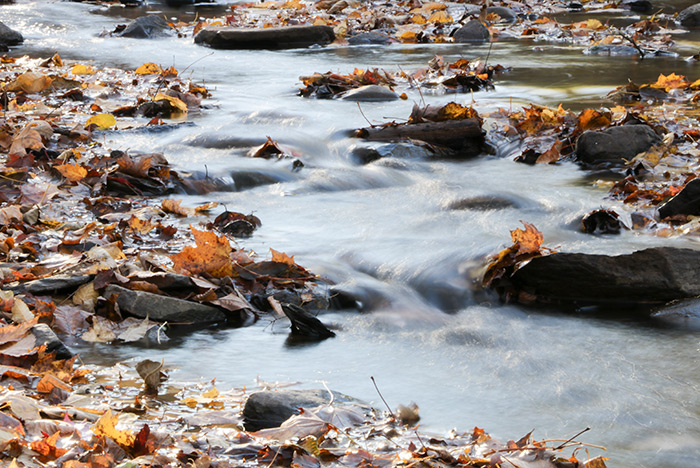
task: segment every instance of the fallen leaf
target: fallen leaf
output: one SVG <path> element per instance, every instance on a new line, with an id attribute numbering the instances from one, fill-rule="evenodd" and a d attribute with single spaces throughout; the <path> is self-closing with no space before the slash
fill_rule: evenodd
<path id="1" fill-rule="evenodd" d="M 157 362 L 146 359 L 146 360 L 141 361 L 136 365 L 136 369 L 139 375 L 144 380 L 146 387 L 147 393 L 157 393 L 161 382 L 163 380 L 161 370 L 163 367 L 163 362 Z"/>
<path id="2" fill-rule="evenodd" d="M 212 232 L 208 231 L 200 231 L 190 226 L 191 231 L 195 239 L 196 247 L 189 246 L 184 248 L 183 251 L 170 257 L 173 262 L 174 269 L 178 271 L 185 271 L 191 274 L 208 273 L 216 277 L 232 276 L 233 272 L 233 267 L 230 255 L 232 251 L 229 240 L 224 236 L 219 236 Z"/>
<path id="3" fill-rule="evenodd" d="M 155 96 L 154 101 L 156 102 L 164 100 L 168 101 L 173 108 L 179 112 L 185 114 L 187 113 L 187 105 L 183 101 L 176 97 L 170 96 L 163 94 L 159 93 Z"/>
<path id="4" fill-rule="evenodd" d="M 52 83 L 52 79 L 43 74 L 35 72 L 25 72 L 7 86 L 5 89 L 9 91 L 22 91 L 26 93 L 38 93 L 50 87 Z"/>
<path id="5" fill-rule="evenodd" d="M 88 127 L 94 124 L 98 130 L 107 130 L 115 126 L 117 122 L 115 117 L 112 114 L 104 113 L 90 117 L 86 122 L 85 127 Z"/>
<path id="6" fill-rule="evenodd" d="M 150 62 L 149 62 L 142 65 L 136 69 L 134 73 L 138 75 L 142 75 L 159 74 L 163 71 L 160 65 Z"/>
<path id="7" fill-rule="evenodd" d="M 53 167 L 67 179 L 72 182 L 76 182 L 80 181 L 86 177 L 88 173 L 86 168 L 78 164 L 65 164 L 59 165 Z"/>
<path id="8" fill-rule="evenodd" d="M 72 392 L 72 387 L 56 377 L 50 374 L 45 374 L 42 378 L 37 384 L 36 388 L 37 392 L 46 394 L 50 393 L 54 388 L 58 388 L 67 392 Z"/>
<path id="9" fill-rule="evenodd" d="M 29 307 L 25 303 L 25 302 L 18 298 L 16 298 L 13 305 L 11 310 L 12 314 L 12 320 L 16 323 L 22 323 L 27 322 L 34 318 L 34 314 L 30 311 Z"/>
<path id="10" fill-rule="evenodd" d="M 17 341 L 25 335 L 33 326 L 37 324 L 39 319 L 38 317 L 34 317 L 34 318 L 28 321 L 18 325 L 6 325 L 0 328 L 0 345 L 12 342 Z"/>
<path id="11" fill-rule="evenodd" d="M 293 256 L 289 256 L 285 253 L 277 251 L 271 248 L 270 247 L 270 251 L 272 255 L 271 261 L 275 262 L 284 263 L 290 265 L 295 265 Z"/>
<path id="12" fill-rule="evenodd" d="M 45 459 L 50 460 L 56 459 L 65 454 L 69 450 L 56 447 L 56 443 L 58 442 L 60 435 L 60 431 L 56 431 L 53 435 L 45 437 L 37 441 L 30 443 L 30 448 L 36 452 L 42 455 Z"/>
<path id="13" fill-rule="evenodd" d="M 106 437 L 111 439 L 123 448 L 128 448 L 132 447 L 135 439 L 135 436 L 129 432 L 116 429 L 116 425 L 118 424 L 118 415 L 112 414 L 111 410 L 107 410 L 107 412 L 93 425 L 92 430 L 97 436 Z"/>
<path id="14" fill-rule="evenodd" d="M 82 64 L 78 64 L 74 66 L 73 66 L 71 70 L 71 73 L 75 75 L 90 75 L 95 73 L 95 71 L 93 67 L 84 65 Z"/>

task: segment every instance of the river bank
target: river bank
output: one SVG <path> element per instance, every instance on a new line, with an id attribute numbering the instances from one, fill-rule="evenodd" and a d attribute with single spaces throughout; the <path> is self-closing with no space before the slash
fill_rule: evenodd
<path id="1" fill-rule="evenodd" d="M 382 307 L 378 305 L 381 304 L 382 298 L 382 292 L 375 292 L 375 297 L 368 295 L 368 291 L 372 293 L 371 288 L 363 291 L 361 287 L 359 290 L 362 295 L 357 295 L 357 292 L 355 293 L 355 297 L 359 298 L 366 310 L 375 310 Z M 302 139 L 303 141 L 303 136 L 295 140 L 291 136 L 294 132 L 298 130 L 298 127 L 293 127 L 290 129 L 286 129 L 282 128 L 280 132 L 278 127 L 276 134 L 270 135 L 274 138 L 277 139 L 280 134 L 283 136 L 282 140 L 285 141 L 279 145 L 283 147 L 290 146 L 296 149 L 296 151 L 293 150 L 290 152 L 295 153 L 293 152 L 299 153 L 299 144 Z M 300 177 L 297 179 L 286 179 L 282 179 L 281 178 L 282 182 L 277 182 L 283 184 L 288 183 L 284 190 L 289 190 L 289 194 L 293 194 L 295 190 L 301 189 L 301 193 L 304 193 L 305 189 L 307 192 L 311 189 L 308 187 L 304 187 L 302 182 L 304 177 L 306 177 L 303 171 L 301 177 L 292 175 L 291 177 Z M 274 207 L 274 203 L 270 202 L 269 207 L 269 216 L 263 216 L 259 213 L 254 214 L 261 219 L 263 225 L 262 230 L 263 236 L 269 236 L 271 231 L 264 231 L 266 225 L 267 219 L 275 218 L 278 217 L 277 211 L 279 210 Z M 199 134 L 194 136 L 204 142 L 204 144 L 200 143 L 198 144 L 202 146 L 194 146 L 197 148 L 202 148 L 211 147 L 212 143 L 210 142 L 213 141 L 210 136 L 200 132 Z M 564 171 L 554 172 L 551 173 L 554 180 L 565 181 L 569 177 L 571 173 L 569 168 L 563 168 Z M 308 247 L 304 248 L 308 253 L 302 255 L 307 257 L 309 256 L 308 252 L 311 252 L 316 249 L 319 244 L 325 242 L 325 239 L 321 240 L 316 241 L 312 241 L 306 240 L 305 243 L 308 242 Z M 285 165 L 284 170 L 284 178 L 290 177 L 286 171 L 289 171 L 289 174 L 295 174 L 291 170 L 291 166 L 292 160 L 287 161 L 283 160 L 279 160 L 278 167 Z M 208 195 L 205 195 L 198 198 L 188 198 L 185 204 L 193 208 L 200 202 L 204 202 Z M 316 187 L 323 187 L 325 183 L 327 187 L 331 187 L 335 181 L 336 184 L 338 180 L 331 182 L 323 180 L 323 179 L 320 173 L 318 173 L 319 178 L 313 181 L 313 184 L 316 184 Z M 498 239 L 490 234 L 486 237 L 490 238 L 489 242 L 493 245 L 495 240 L 495 245 L 497 245 L 505 240 L 507 236 L 503 236 L 504 231 L 506 233 L 508 231 L 502 230 Z M 251 210 L 257 209 L 257 205 L 261 202 L 259 201 L 254 201 L 252 196 L 250 200 L 246 201 L 242 198 L 237 197 L 237 202 L 239 203 L 242 201 L 252 207 Z M 283 240 L 282 247 L 278 247 L 280 251 L 289 251 L 288 247 L 293 246 L 294 242 L 296 242 L 292 240 L 286 241 Z M 277 224 L 273 222 L 274 229 L 283 232 L 285 228 L 284 222 L 289 223 L 289 219 L 285 218 L 283 223 Z M 355 125 L 349 125 L 349 127 L 353 127 L 358 128 L 366 125 L 366 122 L 363 123 L 362 117 L 357 117 Z M 185 128 L 173 127 L 176 136 L 172 139 L 180 139 L 184 129 Z M 146 147 L 145 141 L 149 138 L 153 137 L 141 137 L 136 136 L 134 137 L 126 137 L 131 139 L 134 141 L 138 142 L 140 137 L 142 138 L 142 142 L 137 144 L 139 144 Z M 614 246 L 614 242 L 605 240 L 601 242 L 607 245 L 611 252 L 619 248 Z M 263 121 L 268 117 L 256 115 L 251 114 L 248 118 L 250 118 L 255 121 Z M 302 146 L 300 147 L 306 149 L 306 152 L 302 152 L 302 160 L 304 160 L 304 157 L 309 158 L 309 154 L 305 154 L 314 152 L 307 146 Z M 265 239 L 258 237 L 257 240 L 255 234 L 251 240 L 253 246 L 260 245 L 260 240 Z M 318 171 L 318 168 L 313 166 L 319 163 L 318 159 L 314 160 L 312 155 L 311 160 L 313 164 L 310 167 L 311 171 Z M 386 180 L 377 179 L 373 182 L 369 183 L 380 184 L 380 188 L 385 183 L 384 187 L 391 186 L 386 184 Z M 231 140 L 227 142 L 225 140 L 222 144 L 229 149 L 229 154 L 226 155 L 229 156 L 230 154 L 231 145 L 236 143 Z M 315 69 L 305 70 L 306 73 L 321 72 L 327 70 L 324 68 L 319 68 Z M 489 253 L 489 251 L 493 252 L 494 250 L 492 247 L 491 249 L 484 247 L 480 247 L 481 254 Z M 338 318 L 339 321 L 347 323 L 347 318 L 343 317 L 339 317 L 335 314 L 328 316 L 329 317 Z M 372 273 L 373 268 L 370 263 L 369 267 L 364 268 L 364 274 Z M 423 298 L 418 297 L 418 303 L 422 302 L 427 295 L 430 288 L 426 286 L 425 290 L 426 292 Z M 448 299 L 440 298 L 437 304 L 440 304 L 440 308 L 449 308 L 449 306 L 445 307 L 440 302 L 444 302 Z M 474 327 L 469 327 L 465 326 L 464 332 L 468 335 L 474 331 L 470 331 Z M 255 145 L 248 143 L 244 143 L 244 146 L 246 146 L 245 151 L 248 151 L 250 147 L 255 148 Z M 371 216 L 374 217 L 375 215 L 379 218 L 386 218 L 386 216 L 379 213 L 372 213 Z M 115 134 L 112 138 L 117 142 L 117 147 L 123 143 L 119 143 L 119 136 Z M 187 167 L 181 161 L 176 159 L 176 163 L 179 167 Z M 508 67 L 508 63 L 503 60 L 499 58 L 497 62 L 492 63 L 502 63 Z M 373 168 L 382 167 L 380 161 L 379 165 L 370 166 L 369 171 L 373 170 Z M 365 260 L 358 260 L 358 267 L 362 270 L 362 264 Z M 348 180 L 340 180 L 344 183 L 349 183 L 352 188 L 352 182 L 349 178 Z M 336 280 L 342 277 L 344 275 L 332 274 L 330 276 L 336 276 Z M 262 144 L 265 140 L 264 136 L 261 136 L 258 141 Z M 446 320 L 450 320 L 449 318 L 435 317 L 442 321 Z M 313 232 L 307 232 L 313 237 L 319 235 Z M 322 109 L 324 105 L 315 103 L 310 105 L 317 106 L 321 106 Z M 314 261 L 311 262 L 316 265 L 321 266 L 320 262 Z M 330 167 L 326 167 L 321 166 L 326 173 Z M 418 283 L 422 280 L 419 278 L 414 281 L 414 283 Z M 312 271 L 321 271 L 314 268 L 308 268 Z M 262 164 L 267 164 L 269 169 L 269 163 L 263 163 L 261 162 L 259 167 L 262 167 Z M 135 231 L 129 227 L 128 231 L 133 233 Z M 347 283 L 345 286 L 346 291 L 343 292 L 348 292 L 347 290 L 349 285 Z M 301 72 L 295 73 L 298 75 L 296 76 L 301 76 L 303 74 Z M 509 228 L 513 228 L 515 223 L 511 223 Z M 349 234 L 348 237 L 353 238 L 355 234 Z M 342 238 L 341 239 L 337 239 L 333 242 L 338 242 L 343 240 Z M 277 248 L 277 245 L 268 245 L 273 248 Z M 371 113 L 375 111 L 370 111 L 370 120 L 373 118 Z M 163 206 L 161 200 L 157 200 L 160 202 L 161 210 Z M 267 248 L 263 250 L 259 250 L 256 246 L 256 250 L 261 251 L 267 251 Z M 427 285 L 431 284 L 430 280 L 425 282 Z M 212 165 L 214 172 L 218 169 Z M 286 166 L 287 163 L 291 163 L 288 169 Z M 520 213 L 514 213 L 515 216 L 520 216 Z M 452 163 L 448 163 L 447 167 L 451 167 Z M 497 215 L 491 211 L 492 217 Z M 334 245 L 328 248 L 331 249 L 336 248 Z M 203 113 L 206 114 L 208 110 L 204 109 Z M 249 213 L 250 211 L 241 210 L 245 213 Z M 397 196 L 397 202 L 402 197 Z M 457 284 L 463 285 L 465 283 L 457 282 Z M 443 163 L 434 163 L 437 166 Z M 136 69 L 137 67 L 133 65 L 132 69 Z M 448 289 L 450 295 L 453 291 Z M 508 80 L 508 76 L 506 74 L 505 79 Z M 232 136 L 237 132 L 231 132 Z M 571 177 L 571 180 L 575 180 L 575 177 Z M 182 247 L 183 244 L 179 244 L 178 247 Z M 328 322 L 329 320 L 324 318 L 324 321 Z M 364 103 L 363 105 L 363 109 L 366 110 Z M 484 243 L 484 246 L 489 245 L 488 243 Z M 216 154 L 214 160 L 216 165 Z M 646 83 L 650 83 L 653 81 L 650 80 Z M 408 113 L 402 114 L 406 116 L 409 114 Z M 292 187 L 296 184 L 299 187 Z M 85 345 L 79 345 L 78 348 L 79 348 Z M 425 66 L 425 62 L 423 62 L 422 66 Z M 383 112 L 380 108 L 378 112 Z M 277 117 L 272 116 L 272 120 Z M 260 194 L 260 190 L 258 190 L 257 194 Z M 163 223 L 164 227 L 168 223 Z M 306 265 L 306 262 L 302 262 L 302 264 Z M 454 292 L 458 289 L 454 287 Z M 339 350 L 341 356 L 343 352 Z M 303 209 L 300 205 L 300 210 L 304 210 Z M 595 197 L 591 197 L 591 199 L 596 199 Z M 304 211 L 301 211 L 297 214 L 300 214 Z M 148 352 L 156 351 L 154 349 Z M 345 390 L 344 388 L 340 388 L 340 390 Z M 211 161 L 211 160 L 207 162 L 208 165 Z M 285 98 L 285 102 L 289 101 Z M 266 127 L 264 131 L 268 131 Z M 186 228 L 182 230 L 186 232 Z M 469 343 L 469 339 L 465 338 Z M 459 303 L 459 298 L 456 302 Z M 398 310 L 402 307 L 397 307 Z M 219 93 L 214 92 L 215 95 Z M 250 222 L 249 222 L 249 224 L 255 224 Z M 475 240 L 474 243 L 479 242 Z M 232 151 L 235 153 L 237 150 Z M 517 71 L 515 72 L 517 77 Z M 283 173 L 280 170 L 279 173 Z M 597 194 L 596 197 L 600 197 Z M 286 246 L 284 242 L 287 242 Z M 355 291 L 358 291 L 357 287 Z M 435 305 L 435 303 L 431 303 L 431 304 Z M 291 379 L 294 379 L 293 375 Z M 562 169 L 562 168 L 555 168 L 558 169 Z M 298 257 L 295 255 L 296 258 L 300 258 Z M 280 263 L 285 263 L 283 262 L 277 262 Z M 269 243 L 265 241 L 262 242 Z M 218 84 L 221 86 L 221 83 Z M 352 289 L 349 291 L 352 292 Z M 601 198 L 597 198 L 598 200 Z M 242 245 L 246 245 L 245 243 Z M 333 346 L 332 344 L 329 346 Z"/>

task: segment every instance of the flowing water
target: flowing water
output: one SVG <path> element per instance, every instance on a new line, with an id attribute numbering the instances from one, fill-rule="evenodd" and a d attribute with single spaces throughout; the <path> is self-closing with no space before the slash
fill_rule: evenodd
<path id="1" fill-rule="evenodd" d="M 592 430 L 580 439 L 607 446 L 614 467 L 700 467 L 699 333 L 627 316 L 624 311 L 559 313 L 510 306 L 471 293 L 469 271 L 487 255 L 504 247 L 521 219 L 534 224 L 544 233 L 545 243 L 564 251 L 623 253 L 658 244 L 692 246 L 692 241 L 663 239 L 627 231 L 616 237 L 593 237 L 578 233 L 575 225 L 582 214 L 605 205 L 625 212 L 625 207 L 604 198 L 606 189 L 593 186 L 585 173 L 572 163 L 533 167 L 514 163 L 506 147 L 501 153 L 462 162 L 431 160 L 406 154 L 359 166 L 348 155 L 358 142 L 347 137 L 346 130 L 408 116 L 417 93 L 407 101 L 362 104 L 363 116 L 354 102 L 306 100 L 295 95 L 300 75 L 330 71 L 349 73 L 356 67 L 411 71 L 423 67 L 436 53 L 451 61 L 489 56 L 489 63 L 513 67 L 496 81 L 496 89 L 467 95 L 424 96 L 426 103 L 473 102 L 479 112 L 534 103 L 578 109 L 607 104 L 605 94 L 629 78 L 638 83 L 654 81 L 660 72 L 698 78 L 697 65 L 682 60 L 700 49 L 697 34 L 678 36 L 680 58 L 638 59 L 582 55 L 580 48 L 546 43 L 499 42 L 489 45 L 393 45 L 389 47 L 332 47 L 277 51 L 214 51 L 194 45 L 191 38 L 144 40 L 96 37 L 144 11 L 73 3 L 23 2 L 1 7 L 2 21 L 25 34 L 26 42 L 15 54 L 50 56 L 57 51 L 62 57 L 100 66 L 134 68 L 149 61 L 182 70 L 213 89 L 209 109 L 189 117 L 195 124 L 164 133 L 108 135 L 105 144 L 114 149 L 164 153 L 175 168 L 241 182 L 240 174 L 273 182 L 245 190 L 185 197 L 184 206 L 215 199 L 233 211 L 254 212 L 264 224 L 243 246 L 264 254 L 270 247 L 293 255 L 300 264 L 335 281 L 362 300 L 362 310 L 325 314 L 322 320 L 339 326 L 338 337 L 311 346 L 290 345 L 283 325 L 265 322 L 243 329 L 199 330 L 173 339 L 166 347 L 107 346 L 79 347 L 86 359 L 106 361 L 148 357 L 176 365 L 179 378 L 216 377 L 219 385 L 252 386 L 254 379 L 321 385 L 379 404 L 369 376 L 374 376 L 390 404 L 418 402 L 424 428 L 436 431 L 482 427 L 500 439 L 516 439 L 536 427 L 536 438 L 570 436 L 589 426 Z M 306 167 L 299 172 L 290 171 L 290 162 L 245 158 L 245 153 L 268 136 L 299 154 Z M 446 209 L 453 200 L 493 195 L 512 201 L 512 207 L 479 211 Z M 165 14 L 192 19 L 195 7 Z M 669 1 L 659 5 L 673 11 L 690 3 Z"/>

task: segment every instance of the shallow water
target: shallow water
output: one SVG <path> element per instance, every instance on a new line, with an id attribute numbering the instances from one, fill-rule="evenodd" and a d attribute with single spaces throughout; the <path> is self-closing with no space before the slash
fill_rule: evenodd
<path id="1" fill-rule="evenodd" d="M 189 118 L 196 124 L 161 134 L 107 135 L 109 148 L 162 152 L 179 171 L 200 171 L 228 179 L 244 170 L 275 182 L 247 190 L 185 197 L 184 206 L 215 199 L 234 211 L 254 212 L 264 224 L 243 246 L 264 254 L 270 247 L 292 254 L 299 263 L 331 279 L 362 299 L 362 312 L 325 314 L 324 321 L 339 325 L 338 337 L 313 346 L 288 345 L 284 324 L 263 322 L 244 329 L 202 330 L 173 339 L 167 347 L 79 346 L 85 359 L 105 361 L 147 357 L 179 366 L 178 377 L 217 377 L 218 385 L 252 386 L 257 375 L 268 381 L 300 381 L 310 387 L 325 381 L 330 388 L 380 404 L 370 380 L 373 375 L 390 404 L 418 402 L 424 428 L 436 431 L 482 427 L 501 439 L 516 439 L 536 427 L 535 437 L 568 437 L 589 426 L 592 430 L 580 440 L 607 446 L 613 467 L 700 467 L 700 420 L 698 359 L 700 334 L 619 313 L 582 312 L 567 314 L 499 305 L 496 300 L 471 294 L 469 271 L 487 255 L 508 244 L 509 231 L 527 220 L 543 231 L 546 244 L 567 251 L 619 253 L 659 244 L 692 245 L 691 241 L 661 239 L 628 231 L 617 237 L 590 237 L 575 231 L 580 215 L 602 206 L 625 210 L 619 203 L 603 199 L 606 190 L 591 186 L 585 173 L 573 164 L 532 167 L 514 163 L 509 153 L 461 162 L 429 160 L 409 155 L 358 167 L 348 155 L 358 142 L 345 137 L 343 131 L 390 119 L 405 118 L 421 96 L 409 91 L 409 101 L 362 104 L 362 114 L 354 102 L 305 100 L 294 95 L 301 75 L 327 71 L 350 72 L 354 67 L 410 71 L 424 66 L 437 53 L 447 59 L 489 57 L 489 63 L 512 67 L 512 71 L 497 78 L 495 90 L 471 95 L 424 96 L 426 103 L 473 102 L 479 112 L 533 103 L 578 109 L 609 104 L 603 96 L 628 79 L 648 83 L 662 73 L 676 72 L 697 80 L 697 65 L 682 60 L 700 49 L 697 33 L 678 37 L 680 57 L 647 59 L 586 56 L 576 47 L 543 43 L 497 42 L 492 47 L 455 45 L 328 48 L 281 51 L 214 51 L 194 45 L 191 39 L 139 40 L 95 37 L 143 11 L 58 2 L 22 3 L 1 7 L 3 22 L 23 32 L 27 43 L 14 53 L 47 56 L 57 51 L 63 58 L 132 70 L 148 60 L 183 70 L 214 90 L 210 108 Z M 245 152 L 269 136 L 298 153 L 306 168 L 295 174 L 288 163 L 245 158 Z M 514 207 L 484 211 L 446 209 L 454 200 L 494 194 L 511 201 Z M 668 1 L 660 5 L 670 10 L 688 3 Z"/>

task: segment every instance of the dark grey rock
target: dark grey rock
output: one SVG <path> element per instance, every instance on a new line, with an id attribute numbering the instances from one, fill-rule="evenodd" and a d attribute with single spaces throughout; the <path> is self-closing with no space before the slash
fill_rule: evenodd
<path id="1" fill-rule="evenodd" d="M 0 23 L 0 44 L 3 44 L 7 46 L 16 45 L 24 41 L 22 34 L 10 28 L 1 22 Z"/>
<path id="2" fill-rule="evenodd" d="M 170 27 L 162 17 L 157 15 L 148 15 L 137 18 L 127 25 L 125 29 L 118 35 L 122 37 L 126 37 L 144 39 L 163 37 L 166 37 L 170 35 Z"/>
<path id="3" fill-rule="evenodd" d="M 665 324 L 670 325 L 674 325 L 679 327 L 686 331 L 691 330 L 700 330 L 700 298 L 692 298 L 672 302 L 661 307 L 653 311 L 652 318 Z"/>
<path id="4" fill-rule="evenodd" d="M 220 309 L 202 304 L 142 291 L 134 291 L 115 285 L 110 285 L 105 288 L 103 296 L 109 299 L 113 294 L 117 294 L 117 303 L 122 311 L 140 318 L 148 318 L 155 321 L 194 323 L 198 324 L 225 321 L 227 316 Z"/>
<path id="5" fill-rule="evenodd" d="M 658 214 L 661 219 L 676 215 L 692 215 L 696 216 L 700 215 L 700 179 L 696 178 L 687 183 L 680 192 L 666 202 L 658 208 Z"/>
<path id="6" fill-rule="evenodd" d="M 350 45 L 386 45 L 390 44 L 396 41 L 389 36 L 372 31 L 358 34 L 347 39 Z"/>
<path id="7" fill-rule="evenodd" d="M 59 292 L 63 292 L 77 289 L 80 286 L 92 280 L 95 275 L 89 275 L 67 276 L 58 275 L 52 277 L 29 281 L 13 285 L 13 284 L 2 286 L 6 289 L 9 289 L 15 292 L 27 292 L 36 295 L 48 295 Z"/>
<path id="8" fill-rule="evenodd" d="M 455 43 L 484 42 L 490 40 L 490 33 L 484 24 L 477 20 L 471 20 L 454 32 L 453 37 Z"/>
<path id="9" fill-rule="evenodd" d="M 688 27 L 695 27 L 700 26 L 700 3 L 688 7 L 679 13 L 677 19 L 681 25 Z"/>
<path id="10" fill-rule="evenodd" d="M 293 26 L 273 28 L 262 28 L 250 29 L 226 27 L 204 28 L 195 36 L 195 43 L 205 45 L 217 49 L 280 49 L 295 48 L 329 44 L 335 40 L 335 35 L 331 26 Z"/>
<path id="11" fill-rule="evenodd" d="M 512 9 L 505 7 L 499 6 L 487 7 L 487 14 L 495 14 L 500 17 L 502 22 L 515 22 L 517 19 L 517 15 Z"/>
<path id="12" fill-rule="evenodd" d="M 629 8 L 632 11 L 640 13 L 652 13 L 654 10 L 654 6 L 651 1 L 647 0 L 633 0 L 629 1 L 622 1 L 621 6 Z"/>
<path id="13" fill-rule="evenodd" d="M 570 303 L 584 304 L 643 303 L 666 302 L 677 299 L 688 298 L 700 295 L 700 250 L 664 247 L 646 249 L 629 254 L 615 256 L 573 253 L 558 253 L 533 259 L 516 271 L 509 281 L 516 291 L 525 292 L 539 302 Z"/>
<path id="14" fill-rule="evenodd" d="M 577 160 L 587 165 L 623 165 L 626 160 L 630 160 L 638 154 L 646 151 L 652 146 L 660 142 L 661 138 L 648 125 L 624 125 L 606 129 L 601 131 L 586 131 L 579 138 L 576 144 L 576 156 Z"/>
<path id="15" fill-rule="evenodd" d="M 367 85 L 345 92 L 342 96 L 342 100 L 367 102 L 376 101 L 391 101 L 398 100 L 399 96 L 397 93 L 386 87 L 378 85 Z"/>
<path id="16" fill-rule="evenodd" d="M 450 203 L 447 208 L 451 210 L 468 210 L 479 211 L 498 210 L 510 208 L 517 208 L 518 204 L 511 200 L 496 196 L 478 196 L 464 199 L 456 200 Z"/>
<path id="17" fill-rule="evenodd" d="M 49 352 L 55 352 L 58 359 L 69 359 L 74 355 L 58 337 L 52 329 L 46 324 L 41 323 L 36 325 L 32 328 L 32 332 L 36 340 L 36 345 L 46 345 L 46 350 Z"/>
<path id="18" fill-rule="evenodd" d="M 610 44 L 604 44 L 602 45 L 595 45 L 585 50 L 585 53 L 589 55 L 618 56 L 632 56 L 641 55 L 638 49 L 630 45 Z"/>
<path id="19" fill-rule="evenodd" d="M 379 159 L 383 157 L 376 148 L 359 147 L 355 147 L 350 151 L 349 155 L 352 160 L 356 163 L 362 165 L 368 164 Z"/>
<path id="20" fill-rule="evenodd" d="M 243 410 L 244 426 L 247 431 L 256 431 L 261 429 L 278 427 L 291 416 L 300 413 L 299 408 L 306 408 L 310 409 L 328 405 L 333 397 L 334 404 L 357 405 L 364 411 L 371 410 L 368 406 L 353 398 L 336 392 L 332 395 L 326 390 L 316 389 L 314 390 L 288 390 L 264 391 L 251 394 L 246 402 Z"/>

